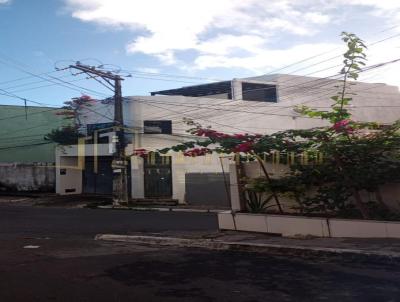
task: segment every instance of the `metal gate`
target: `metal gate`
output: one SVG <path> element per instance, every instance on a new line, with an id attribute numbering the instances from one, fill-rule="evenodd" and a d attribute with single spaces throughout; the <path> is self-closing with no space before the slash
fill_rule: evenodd
<path id="1" fill-rule="evenodd" d="M 113 187 L 113 173 L 111 165 L 112 160 L 112 156 L 99 156 L 97 159 L 98 165 L 97 173 L 95 173 L 94 168 L 94 157 L 85 157 L 85 169 L 83 172 L 83 193 L 96 194 L 100 194 L 111 195 Z"/>
<path id="2" fill-rule="evenodd" d="M 144 188 L 145 198 L 172 198 L 172 176 L 171 161 L 171 157 L 167 156 L 159 156 L 158 154 L 152 153 L 146 157 L 144 164 Z"/>

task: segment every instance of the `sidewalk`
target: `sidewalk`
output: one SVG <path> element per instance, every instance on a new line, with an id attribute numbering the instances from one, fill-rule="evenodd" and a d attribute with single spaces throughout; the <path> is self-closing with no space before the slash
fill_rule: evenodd
<path id="1" fill-rule="evenodd" d="M 187 205 L 183 204 L 175 205 L 167 205 L 137 204 L 126 206 L 113 206 L 112 201 L 110 196 L 94 195 L 58 195 L 50 193 L 35 193 L 5 194 L 0 194 L 0 203 L 9 203 L 22 205 L 26 205 L 50 207 L 87 208 L 96 209 L 123 210 L 145 211 L 180 212 L 214 213 L 228 210 L 230 209 L 211 205 Z"/>
<path id="2" fill-rule="evenodd" d="M 104 206 L 98 206 L 97 209 L 106 209 L 123 210 L 146 211 L 157 211 L 166 212 L 170 211 L 175 212 L 188 212 L 209 213 L 216 213 L 228 210 L 228 208 L 224 208 L 211 206 L 199 206 L 183 205 L 169 206 L 149 205 L 145 205 L 123 206 L 119 206 L 108 205 Z"/>
<path id="3" fill-rule="evenodd" d="M 96 235 L 96 240 L 100 240 L 126 242 L 138 244 L 157 245 L 181 247 L 196 247 L 213 249 L 232 250 L 237 250 L 257 252 L 263 252 L 280 256 L 289 255 L 299 257 L 328 257 L 354 259 L 354 261 L 361 261 L 365 260 L 379 262 L 400 263 L 400 239 L 369 239 L 335 238 L 288 238 L 263 234 L 238 232 L 227 232 L 206 233 L 197 232 L 199 233 L 167 232 L 154 234 L 148 233 L 135 233 L 128 235 L 100 234 Z"/>
<path id="4" fill-rule="evenodd" d="M 48 207 L 64 207 L 71 208 L 77 207 L 79 208 L 87 206 L 89 204 L 93 204 L 97 205 L 108 204 L 112 202 L 111 197 L 99 195 L 58 195 L 54 193 L 16 192 L 2 192 L 0 195 L 0 203 L 9 203 L 23 205 L 39 206 Z"/>

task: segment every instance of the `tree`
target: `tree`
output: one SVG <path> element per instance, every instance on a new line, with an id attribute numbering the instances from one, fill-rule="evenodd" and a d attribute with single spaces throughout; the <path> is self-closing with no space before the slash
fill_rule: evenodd
<path id="1" fill-rule="evenodd" d="M 72 98 L 71 101 L 64 102 L 63 110 L 56 113 L 58 115 L 64 116 L 64 120 L 68 121 L 68 125 L 53 130 L 45 136 L 45 140 L 51 141 L 61 145 L 70 145 L 77 144 L 79 138 L 84 136 L 79 130 L 82 125 L 81 116 L 81 110 L 91 106 L 93 101 L 96 101 L 87 95 L 83 95 L 80 97 Z"/>

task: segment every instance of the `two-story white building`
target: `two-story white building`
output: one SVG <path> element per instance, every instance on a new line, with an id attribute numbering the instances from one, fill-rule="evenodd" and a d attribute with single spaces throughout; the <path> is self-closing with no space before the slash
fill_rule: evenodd
<path id="1" fill-rule="evenodd" d="M 193 138 L 186 132 L 190 127 L 182 120 L 186 118 L 226 133 L 271 133 L 287 129 L 299 129 L 310 128 L 324 125 L 323 121 L 302 116 L 293 108 L 297 105 L 302 105 L 329 110 L 332 103 L 330 97 L 338 93 L 341 82 L 337 80 L 278 74 L 226 81 L 153 92 L 150 96 L 126 97 L 123 104 L 127 146 L 126 154 L 132 154 L 134 149 L 154 150 L 168 147 Z M 182 203 L 189 203 L 202 205 L 211 204 L 229 207 L 227 189 L 229 177 L 222 172 L 228 171 L 226 159 L 221 160 L 217 155 L 195 158 L 184 158 L 182 154 L 174 153 L 164 157 L 156 157 L 145 160 L 135 156 L 131 157 L 129 172 L 130 193 L 132 198 L 153 198 L 175 199 Z M 74 194 L 87 193 L 110 194 L 112 190 L 112 172 L 111 162 L 114 149 L 112 139 L 113 133 L 108 130 L 112 125 L 114 108 L 111 100 L 96 102 L 90 109 L 81 111 L 81 120 L 88 138 L 85 145 L 58 148 L 57 153 L 57 194 Z M 398 87 L 379 83 L 367 83 L 357 82 L 352 84 L 350 90 L 353 100 L 349 108 L 355 120 L 389 123 L 400 118 L 400 95 Z"/>

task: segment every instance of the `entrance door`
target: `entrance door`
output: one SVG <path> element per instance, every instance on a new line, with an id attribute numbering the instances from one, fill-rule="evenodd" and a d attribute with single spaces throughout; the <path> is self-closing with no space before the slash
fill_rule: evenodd
<path id="1" fill-rule="evenodd" d="M 149 154 L 145 160 L 144 165 L 144 175 L 145 197 L 148 198 L 172 198 L 172 178 L 171 161 L 171 157 L 167 156 L 160 156 L 157 154 Z"/>
<path id="2" fill-rule="evenodd" d="M 85 169 L 83 175 L 83 193 L 100 194 L 111 195 L 113 186 L 113 173 L 111 165 L 112 160 L 112 156 L 100 156 L 96 159 L 98 160 L 98 170 L 96 174 L 94 171 L 94 157 L 85 157 Z"/>

